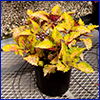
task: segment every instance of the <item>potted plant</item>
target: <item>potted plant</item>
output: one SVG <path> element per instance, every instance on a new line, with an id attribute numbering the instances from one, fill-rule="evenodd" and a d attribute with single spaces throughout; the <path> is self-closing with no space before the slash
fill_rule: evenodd
<path id="1" fill-rule="evenodd" d="M 46 95 L 55 96 L 60 95 L 64 93 L 68 90 L 70 78 L 71 68 L 73 67 L 83 72 L 88 73 L 94 73 L 94 71 L 90 65 L 84 61 L 82 52 L 86 49 L 88 49 L 89 50 L 92 46 L 92 41 L 89 37 L 93 36 L 92 35 L 87 34 L 91 32 L 96 28 L 100 26 L 96 25 L 91 25 L 85 26 L 84 22 L 80 19 L 78 20 L 80 21 L 75 21 L 71 15 L 75 13 L 71 12 L 62 12 L 59 5 L 55 5 L 52 9 L 50 13 L 44 12 L 46 11 L 40 11 L 34 12 L 30 10 L 27 10 L 27 14 L 30 16 L 27 19 L 27 23 L 24 25 L 13 29 L 11 32 L 13 32 L 13 38 L 16 44 L 8 44 L 3 47 L 2 50 L 7 52 L 10 51 L 15 51 L 15 54 L 19 54 L 24 57 L 22 58 L 27 61 L 34 66 L 36 74 L 37 81 L 37 85 L 41 92 L 45 93 Z M 82 41 L 83 41 L 86 47 L 75 46 L 76 43 Z M 86 36 L 89 38 L 83 38 L 80 36 Z M 81 61 L 79 63 L 79 61 L 81 57 Z"/>

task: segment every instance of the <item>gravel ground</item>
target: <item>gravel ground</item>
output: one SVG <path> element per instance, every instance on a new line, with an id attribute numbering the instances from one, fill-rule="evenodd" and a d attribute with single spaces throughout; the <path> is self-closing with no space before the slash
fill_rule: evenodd
<path id="1" fill-rule="evenodd" d="M 91 1 L 1 1 L 1 39 L 5 39 L 12 36 L 13 35 L 8 33 L 13 29 L 13 28 L 24 24 L 25 22 L 26 17 L 27 19 L 27 15 L 26 13 L 27 9 L 31 9 L 33 11 L 43 10 L 47 12 L 50 12 L 52 8 L 53 7 L 57 4 L 59 4 L 61 8 L 61 9 L 64 13 L 66 10 L 66 12 L 68 11 L 79 12 L 74 16 L 77 17 L 89 14 L 90 12 L 91 14 L 92 9 L 92 5 Z"/>

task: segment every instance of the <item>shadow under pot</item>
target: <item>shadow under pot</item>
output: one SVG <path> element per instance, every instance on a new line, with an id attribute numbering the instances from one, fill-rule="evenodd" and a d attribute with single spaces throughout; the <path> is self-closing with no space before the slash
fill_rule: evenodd
<path id="1" fill-rule="evenodd" d="M 99 25 L 99 0 L 98 2 L 92 1 L 92 23 L 96 25 Z"/>
<path id="2" fill-rule="evenodd" d="M 35 69 L 36 81 L 37 86 L 41 92 L 49 96 L 60 96 L 65 93 L 68 89 L 69 88 L 70 78 L 71 70 L 69 70 L 69 71 L 64 73 L 61 71 L 57 71 L 57 72 L 53 74 L 54 73 L 50 73 L 49 78 L 48 75 L 44 77 L 43 73 L 43 69 L 44 68 L 35 66 L 34 69 Z"/>

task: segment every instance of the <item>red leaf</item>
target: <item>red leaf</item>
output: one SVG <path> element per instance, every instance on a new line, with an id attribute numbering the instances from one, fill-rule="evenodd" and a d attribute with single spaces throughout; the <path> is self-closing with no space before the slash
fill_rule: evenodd
<path id="1" fill-rule="evenodd" d="M 50 20 L 55 21 L 59 19 L 61 17 L 58 15 L 52 15 L 52 13 L 49 17 L 49 19 L 52 19 Z"/>
<path id="2" fill-rule="evenodd" d="M 45 20 L 41 22 L 41 26 L 43 26 L 47 21 L 46 22 Z"/>
<path id="3" fill-rule="evenodd" d="M 79 25 L 77 21 L 75 19 L 74 21 L 74 26 L 78 26 Z"/>
<path id="4" fill-rule="evenodd" d="M 14 51 L 18 52 L 18 51 L 15 47 L 11 47 L 10 49 L 9 47 L 9 51 Z"/>
<path id="5" fill-rule="evenodd" d="M 56 51 L 56 48 L 48 48 L 48 50 L 55 51 Z"/>
<path id="6" fill-rule="evenodd" d="M 24 39 L 22 39 L 21 43 L 24 45 L 25 41 L 24 43 Z"/>

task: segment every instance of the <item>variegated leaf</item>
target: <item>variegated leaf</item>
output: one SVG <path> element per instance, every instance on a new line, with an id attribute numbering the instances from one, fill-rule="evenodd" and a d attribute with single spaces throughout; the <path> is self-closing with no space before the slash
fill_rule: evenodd
<path id="1" fill-rule="evenodd" d="M 77 41 L 76 40 L 74 40 L 72 41 L 68 44 L 69 49 L 70 48 L 75 45 Z"/>
<path id="2" fill-rule="evenodd" d="M 40 58 L 45 56 L 45 54 L 42 49 L 38 48 L 35 48 L 35 52 L 37 53 L 38 57 L 40 57 Z"/>
<path id="3" fill-rule="evenodd" d="M 33 23 L 29 20 L 32 18 L 29 17 L 28 16 L 26 25 L 31 25 Z M 32 19 L 32 20 L 33 20 L 34 19 Z"/>
<path id="4" fill-rule="evenodd" d="M 38 54 L 33 54 L 35 55 L 30 55 L 26 57 L 22 58 L 31 64 L 37 66 L 38 66 L 39 58 L 37 55 Z"/>
<path id="5" fill-rule="evenodd" d="M 28 14 L 31 19 L 32 17 L 33 11 L 29 9 L 27 10 L 27 14 Z"/>
<path id="6" fill-rule="evenodd" d="M 41 31 L 41 29 L 39 25 L 37 24 L 39 23 L 34 22 L 36 21 L 30 20 L 31 21 L 33 26 L 31 30 L 33 30 L 31 31 L 36 33 Z"/>
<path id="7" fill-rule="evenodd" d="M 13 32 L 18 33 L 22 31 L 25 31 L 26 30 L 26 26 L 19 26 L 21 27 L 16 27 L 9 32 L 11 33 Z"/>
<path id="8" fill-rule="evenodd" d="M 18 39 L 18 42 L 19 46 L 24 48 L 26 44 L 25 41 L 26 43 L 25 39 L 26 40 L 24 36 L 20 36 Z"/>
<path id="9" fill-rule="evenodd" d="M 86 27 L 90 30 L 92 30 L 99 27 L 99 25 L 89 25 Z"/>
<path id="10" fill-rule="evenodd" d="M 64 26 L 63 28 L 63 23 L 58 23 L 58 24 L 55 28 L 59 31 L 65 31 Z"/>
<path id="11" fill-rule="evenodd" d="M 64 37 L 64 39 L 65 43 L 69 42 L 70 36 L 70 34 L 66 34 Z"/>
<path id="12" fill-rule="evenodd" d="M 60 62 L 57 64 L 56 64 L 58 72 L 59 71 L 68 72 L 68 70 L 70 70 L 72 68 L 67 65 L 65 65 Z"/>
<path id="13" fill-rule="evenodd" d="M 26 53 L 30 51 L 28 50 L 18 50 L 19 55 L 24 56 L 24 53 Z"/>
<path id="14" fill-rule="evenodd" d="M 73 61 L 73 58 L 72 61 L 76 63 L 79 62 L 80 58 L 76 56 Z"/>
<path id="15" fill-rule="evenodd" d="M 52 59 L 50 63 L 53 64 L 57 64 L 58 62 L 58 57 L 56 56 L 53 60 Z"/>
<path id="16" fill-rule="evenodd" d="M 94 73 L 94 70 L 93 69 L 88 63 L 84 62 L 80 62 L 78 65 L 78 69 L 82 71 L 82 72 L 89 73 Z"/>
<path id="17" fill-rule="evenodd" d="M 28 39 L 29 45 L 31 45 L 33 47 L 37 44 L 38 40 L 37 40 L 35 35 L 30 35 L 32 36 L 28 36 L 27 41 Z"/>
<path id="18" fill-rule="evenodd" d="M 32 34 L 30 30 L 26 30 L 24 31 L 20 31 L 17 33 L 18 32 L 14 33 L 16 32 L 13 33 L 13 38 L 16 38 L 22 35 L 25 36 L 33 35 Z"/>
<path id="19" fill-rule="evenodd" d="M 89 50 L 92 46 L 92 40 L 89 38 L 85 39 L 82 39 L 85 44 L 86 48 Z"/>
<path id="20" fill-rule="evenodd" d="M 24 31 L 19 33 L 18 36 L 23 35 L 32 35 L 31 31 L 30 30 L 26 30 Z"/>
<path id="21" fill-rule="evenodd" d="M 75 67 L 74 68 L 78 69 L 78 66 L 76 62 L 73 62 L 69 63 L 70 68 L 71 67 Z"/>
<path id="22" fill-rule="evenodd" d="M 55 28 L 54 29 L 52 34 L 52 38 L 53 38 L 55 42 L 60 43 L 60 40 L 63 40 L 63 37 L 61 33 Z"/>
<path id="23" fill-rule="evenodd" d="M 47 17 L 48 15 L 49 14 L 44 11 L 36 11 L 38 12 L 34 12 L 31 16 L 38 18 L 40 18 L 47 21 L 48 23 L 49 21 L 49 19 Z"/>
<path id="24" fill-rule="evenodd" d="M 35 35 L 32 35 L 27 37 L 27 41 L 25 41 L 26 43 L 26 48 L 29 48 L 31 54 L 35 53 L 35 48 L 34 47 L 37 43 L 38 40 L 37 40 Z"/>
<path id="25" fill-rule="evenodd" d="M 51 11 L 53 12 L 50 14 L 57 15 L 61 15 L 61 13 L 62 13 L 59 5 L 57 3 L 57 5 L 53 7 Z"/>
<path id="26" fill-rule="evenodd" d="M 51 24 L 45 23 L 42 27 L 45 33 L 45 31 L 46 31 L 51 27 L 52 23 L 53 22 L 49 23 Z"/>
<path id="27" fill-rule="evenodd" d="M 64 39 L 65 43 L 70 42 L 75 39 L 79 36 L 80 36 L 80 32 L 70 32 L 70 34 L 66 34 L 64 37 Z M 75 41 L 74 40 L 74 42 L 75 42 Z"/>
<path id="28" fill-rule="evenodd" d="M 93 37 L 93 35 L 91 34 L 87 35 L 90 37 Z"/>
<path id="29" fill-rule="evenodd" d="M 51 48 L 55 45 L 52 43 L 53 42 L 47 39 L 45 39 L 45 40 L 39 43 L 39 44 L 33 47 L 38 48 L 46 49 Z"/>
<path id="30" fill-rule="evenodd" d="M 73 59 L 73 61 L 75 57 L 79 57 L 82 52 L 83 52 L 85 48 L 76 48 L 78 47 L 74 48 L 71 52 L 70 59 Z"/>
<path id="31" fill-rule="evenodd" d="M 68 52 L 68 48 L 63 41 L 62 43 L 61 41 L 61 49 L 59 55 L 58 59 L 59 58 L 60 59 L 64 53 Z"/>
<path id="32" fill-rule="evenodd" d="M 48 16 L 50 15 L 46 12 L 41 10 L 42 11 L 38 11 L 35 13 L 38 13 Z"/>
<path id="33" fill-rule="evenodd" d="M 89 37 L 93 37 L 93 35 L 91 34 L 87 35 L 89 34 L 84 34 L 83 36 Z"/>
<path id="34" fill-rule="evenodd" d="M 80 34 L 89 33 L 90 31 L 87 27 L 83 26 L 74 26 L 71 30 L 76 32 L 80 32 Z"/>
<path id="35" fill-rule="evenodd" d="M 62 57 L 62 61 L 65 65 L 69 65 L 70 61 L 71 63 L 70 54 L 66 52 L 63 52 Z"/>
<path id="36" fill-rule="evenodd" d="M 13 33 L 13 38 L 17 38 L 21 32 L 26 30 L 26 27 L 24 26 L 19 26 L 21 27 L 17 27 L 12 30 L 11 31 L 10 33 L 14 32 Z"/>
<path id="37" fill-rule="evenodd" d="M 80 36 L 80 32 L 70 32 L 70 35 L 68 40 L 70 40 L 67 42 L 73 41 L 71 40 L 78 38 L 76 37 Z"/>
<path id="38" fill-rule="evenodd" d="M 56 65 L 47 65 L 49 64 L 45 65 L 43 69 L 44 75 L 45 76 L 49 73 L 50 74 L 51 73 L 55 73 L 56 71 L 55 72 Z"/>
<path id="39" fill-rule="evenodd" d="M 65 30 L 66 29 L 69 31 L 74 25 L 74 21 L 72 17 L 67 13 L 65 11 L 64 15 L 64 19 L 65 19 L 63 22 Z"/>
<path id="40" fill-rule="evenodd" d="M 59 22 L 63 20 L 64 18 L 64 14 L 63 12 L 58 20 Z"/>
<path id="41" fill-rule="evenodd" d="M 18 52 L 19 46 L 15 44 L 5 44 L 7 45 L 3 46 L 2 50 L 6 52 L 13 51 L 14 51 Z"/>

